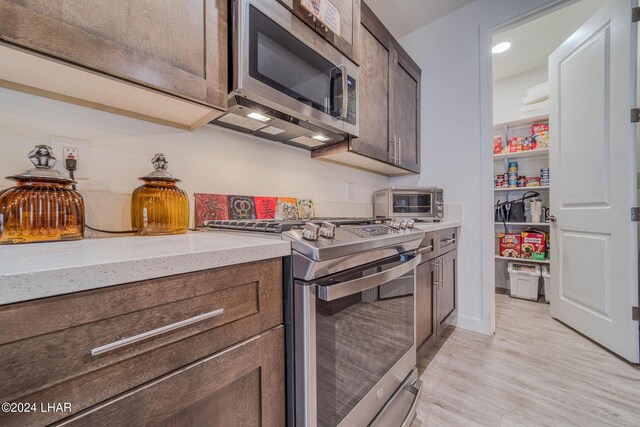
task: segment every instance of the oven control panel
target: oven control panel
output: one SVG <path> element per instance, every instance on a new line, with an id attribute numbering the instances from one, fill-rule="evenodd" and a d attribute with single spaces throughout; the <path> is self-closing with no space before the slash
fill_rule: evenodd
<path id="1" fill-rule="evenodd" d="M 384 225 L 374 225 L 370 226 L 354 228 L 345 228 L 344 230 L 357 236 L 361 238 L 368 238 L 387 235 L 396 233 L 395 231 Z"/>

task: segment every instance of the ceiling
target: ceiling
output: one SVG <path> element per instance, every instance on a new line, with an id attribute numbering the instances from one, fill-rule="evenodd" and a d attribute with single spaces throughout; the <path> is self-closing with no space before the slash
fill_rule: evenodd
<path id="1" fill-rule="evenodd" d="M 365 0 L 366 3 L 392 34 L 395 38 L 399 38 L 412 32 L 419 28 L 440 18 L 472 2 L 474 0 L 404 0 L 400 1 L 380 0 Z"/>
<path id="2" fill-rule="evenodd" d="M 605 4 L 607 0 L 581 0 L 571 5 L 514 28 L 498 34 L 493 37 L 493 45 L 506 41 L 511 42 L 511 48 L 503 53 L 493 55 L 493 79 L 497 80 L 512 76 L 543 67 L 547 67 L 548 56 L 558 47 L 590 17 Z"/>

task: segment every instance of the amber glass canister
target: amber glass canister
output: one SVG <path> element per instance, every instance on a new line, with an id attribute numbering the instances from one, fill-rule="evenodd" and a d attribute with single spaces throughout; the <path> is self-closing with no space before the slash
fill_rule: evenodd
<path id="1" fill-rule="evenodd" d="M 7 244 L 82 239 L 84 235 L 84 204 L 82 196 L 71 188 L 72 180 L 53 169 L 56 161 L 51 148 L 45 145 L 39 145 L 27 155 L 35 167 L 20 174 L 6 178 L 17 182 L 16 186 L 0 192 L 0 244 Z"/>
<path id="2" fill-rule="evenodd" d="M 142 235 L 182 234 L 188 232 L 189 220 L 189 204 L 186 192 L 176 186 L 176 182 L 181 181 L 167 172 L 168 163 L 163 154 L 159 153 L 153 157 L 152 162 L 155 170 L 146 176 L 139 178 L 144 181 L 143 185 L 135 189 L 132 194 L 132 227 Z"/>

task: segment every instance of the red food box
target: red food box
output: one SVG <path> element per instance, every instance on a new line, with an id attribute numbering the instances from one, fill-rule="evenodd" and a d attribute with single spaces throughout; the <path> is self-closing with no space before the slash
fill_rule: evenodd
<path id="1" fill-rule="evenodd" d="M 503 233 L 499 235 L 499 255 L 505 257 L 519 258 L 521 253 L 521 235 L 519 234 L 510 233 L 508 234 Z"/>
<path id="2" fill-rule="evenodd" d="M 500 154 L 502 150 L 502 140 L 500 136 L 494 136 L 493 142 L 494 146 L 494 154 Z"/>
<path id="3" fill-rule="evenodd" d="M 517 151 L 518 138 L 511 138 L 509 141 L 509 152 L 513 152 L 512 153 Z"/>
<path id="4" fill-rule="evenodd" d="M 532 129 L 531 127 L 532 133 L 532 134 L 536 134 L 540 132 L 546 131 L 547 132 L 549 131 L 549 127 L 547 123 L 534 123 L 536 124 L 532 124 Z"/>
<path id="5" fill-rule="evenodd" d="M 545 260 L 546 256 L 546 233 L 538 230 L 533 230 L 531 231 L 526 231 L 521 233 L 521 257 L 526 259 Z"/>

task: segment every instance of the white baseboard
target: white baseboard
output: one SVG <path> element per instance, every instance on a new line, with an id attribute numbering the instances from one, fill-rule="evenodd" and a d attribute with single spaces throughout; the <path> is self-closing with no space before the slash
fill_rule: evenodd
<path id="1" fill-rule="evenodd" d="M 491 326 L 488 321 L 484 321 L 483 319 L 476 318 L 460 315 L 459 314 L 453 323 L 459 328 L 479 333 L 486 335 L 492 335 Z"/>

